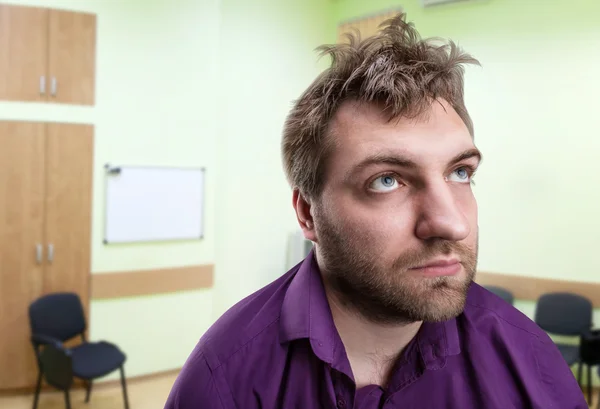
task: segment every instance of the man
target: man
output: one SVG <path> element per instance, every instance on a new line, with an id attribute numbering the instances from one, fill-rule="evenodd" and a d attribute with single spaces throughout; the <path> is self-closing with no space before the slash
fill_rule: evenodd
<path id="1" fill-rule="evenodd" d="M 166 404 L 167 409 L 260 409 L 373 408 L 432 409 L 587 408 L 583 395 L 566 363 L 548 336 L 523 314 L 473 282 L 476 269 L 478 240 L 477 207 L 471 185 L 482 156 L 473 141 L 473 126 L 463 100 L 463 64 L 478 62 L 449 43 L 441 45 L 421 39 L 402 14 L 387 23 L 378 35 L 364 40 L 322 48 L 333 57 L 333 63 L 296 102 L 285 126 L 282 148 L 286 173 L 293 189 L 293 203 L 303 235 L 315 244 L 313 253 L 284 276 L 243 300 L 226 312 L 200 340 L 177 380 Z"/>

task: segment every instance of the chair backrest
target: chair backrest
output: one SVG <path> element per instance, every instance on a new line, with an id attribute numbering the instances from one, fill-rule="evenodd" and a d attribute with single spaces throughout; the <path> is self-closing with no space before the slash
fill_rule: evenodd
<path id="1" fill-rule="evenodd" d="M 592 319 L 593 307 L 590 300 L 580 295 L 564 292 L 544 294 L 539 298 L 536 307 L 534 321 L 544 330 L 550 333 L 569 336 L 578 336 L 592 327 Z"/>
<path id="2" fill-rule="evenodd" d="M 511 292 L 504 288 L 496 286 L 490 286 L 485 286 L 486 289 L 499 297 L 508 303 L 512 305 L 514 304 L 514 296 Z"/>
<path id="3" fill-rule="evenodd" d="M 82 304 L 77 294 L 64 292 L 62 293 L 54 293 L 43 296 L 32 303 L 29 308 L 30 327 L 33 334 L 44 335 L 52 337 L 64 342 L 76 336 L 81 334 L 85 331 L 86 325 Z"/>

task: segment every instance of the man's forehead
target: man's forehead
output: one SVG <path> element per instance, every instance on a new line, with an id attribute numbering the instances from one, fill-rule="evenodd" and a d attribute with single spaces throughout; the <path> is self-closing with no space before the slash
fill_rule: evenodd
<path id="1" fill-rule="evenodd" d="M 441 136 L 448 133 L 454 133 L 458 136 L 472 138 L 465 123 L 455 110 L 444 100 L 435 101 L 417 117 L 408 117 L 400 116 L 391 119 L 386 114 L 383 106 L 372 103 L 359 102 L 350 100 L 342 104 L 332 119 L 330 130 L 335 137 L 340 138 L 340 142 L 358 143 L 362 139 L 374 138 L 378 136 L 388 138 L 392 136 L 410 138 L 411 135 L 419 136 L 423 133 Z"/>
<path id="2" fill-rule="evenodd" d="M 372 125 L 377 125 L 381 126 L 387 122 L 382 107 L 376 104 L 372 103 L 361 102 L 353 100 L 347 100 L 337 110 L 332 119 L 332 128 L 341 131 L 350 128 Z"/>
<path id="3" fill-rule="evenodd" d="M 377 121 L 377 112 L 366 112 L 365 116 L 360 115 L 361 111 L 357 111 L 355 106 L 351 106 L 348 110 L 341 112 L 331 136 L 337 140 L 334 145 L 338 155 L 343 158 L 346 166 L 365 157 L 385 156 L 386 157 L 397 156 L 415 163 L 445 160 L 455 156 L 461 152 L 475 148 L 472 138 L 462 120 L 456 121 L 444 113 L 442 117 L 431 117 L 425 120 L 419 120 Z"/>

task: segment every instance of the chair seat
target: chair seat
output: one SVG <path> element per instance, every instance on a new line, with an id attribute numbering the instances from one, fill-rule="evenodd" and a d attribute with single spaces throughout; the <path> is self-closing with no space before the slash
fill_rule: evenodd
<path id="1" fill-rule="evenodd" d="M 569 366 L 571 366 L 576 363 L 580 360 L 579 345 L 557 344 L 557 346 L 561 354 Z"/>
<path id="2" fill-rule="evenodd" d="M 114 344 L 102 341 L 100 342 L 87 342 L 79 345 L 71 349 L 72 355 L 73 374 L 78 377 L 84 379 L 92 379 L 100 377 L 110 373 L 119 368 L 125 361 L 126 357 Z"/>

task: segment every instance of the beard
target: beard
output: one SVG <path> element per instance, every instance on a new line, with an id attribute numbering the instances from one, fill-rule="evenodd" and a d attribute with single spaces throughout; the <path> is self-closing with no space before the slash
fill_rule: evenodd
<path id="1" fill-rule="evenodd" d="M 323 279 L 327 289 L 333 291 L 336 298 L 345 308 L 353 311 L 369 321 L 382 325 L 397 325 L 420 321 L 437 322 L 445 321 L 460 315 L 464 309 L 469 288 L 474 279 L 476 271 L 478 245 L 472 248 L 462 243 L 439 239 L 424 241 L 424 248 L 417 250 L 406 250 L 394 260 L 386 263 L 379 255 L 373 245 L 375 241 L 363 233 L 355 231 L 346 231 L 326 217 L 320 217 L 318 222 L 316 252 Z M 410 273 L 409 269 L 425 264 L 437 256 L 458 256 L 464 271 L 454 276 L 426 277 Z"/>

